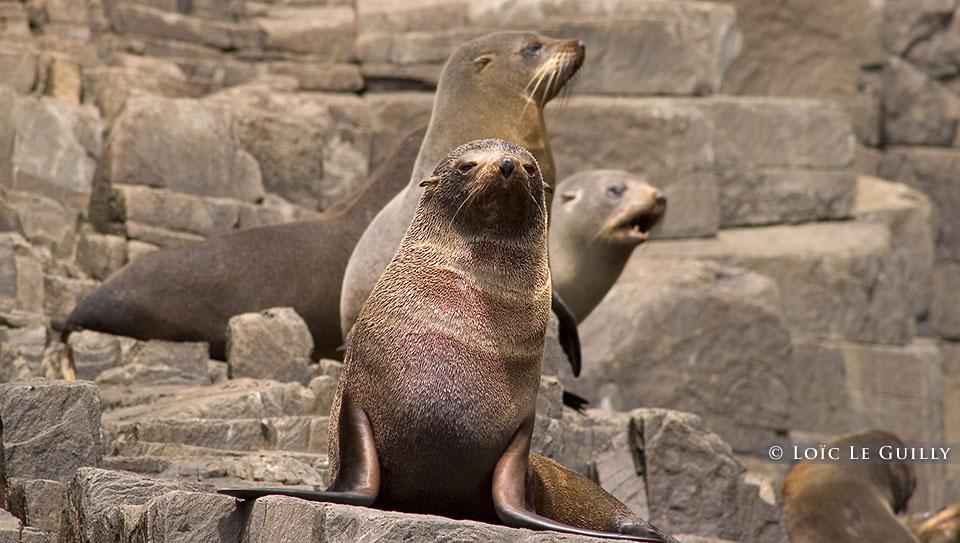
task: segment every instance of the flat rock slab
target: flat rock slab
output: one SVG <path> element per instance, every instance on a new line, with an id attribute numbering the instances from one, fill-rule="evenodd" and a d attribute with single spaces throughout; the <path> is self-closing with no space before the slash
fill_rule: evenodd
<path id="1" fill-rule="evenodd" d="M 912 307 L 906 297 L 903 277 L 891 244 L 890 233 L 883 225 L 858 222 L 836 222 L 723 230 L 713 239 L 649 243 L 643 250 L 635 253 L 633 259 L 690 258 L 715 261 L 748 269 L 768 276 L 775 280 L 779 289 L 782 312 L 792 333 L 810 337 L 902 345 L 911 340 L 914 334 Z"/>
<path id="2" fill-rule="evenodd" d="M 0 437 L 3 459 L 2 481 L 6 487 L 12 478 L 29 479 L 47 479 L 64 483 L 69 482 L 79 467 L 99 465 L 102 454 L 100 431 L 100 407 L 98 391 L 92 383 L 80 381 L 48 381 L 41 378 L 10 383 L 0 386 L 0 418 L 2 430 Z"/>

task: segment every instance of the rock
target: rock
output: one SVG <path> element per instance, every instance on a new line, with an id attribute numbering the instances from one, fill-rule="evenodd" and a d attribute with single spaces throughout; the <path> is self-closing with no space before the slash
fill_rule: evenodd
<path id="1" fill-rule="evenodd" d="M 355 92 L 364 89 L 364 79 L 359 67 L 353 64 L 341 63 L 300 61 L 276 61 L 268 63 L 270 74 L 287 75 L 297 78 L 299 90 L 322 91 Z"/>
<path id="2" fill-rule="evenodd" d="M 307 385 L 312 377 L 311 364 L 311 354 L 313 350 L 313 340 L 307 325 L 292 308 L 272 308 L 256 313 L 249 313 L 231 317 L 227 330 L 226 349 L 231 378 L 246 377 L 275 379 L 281 381 L 297 381 Z"/>
<path id="3" fill-rule="evenodd" d="M 956 172 L 960 171 L 960 150 L 917 147 L 889 147 L 884 154 L 879 169 L 879 177 L 903 183 L 921 191 L 930 197 L 936 211 L 936 240 L 937 258 L 943 260 L 960 261 L 960 215 L 954 212 L 960 205 L 960 194 L 955 189 Z"/>
<path id="4" fill-rule="evenodd" d="M 148 57 L 129 55 L 118 55 L 117 60 L 118 66 L 97 66 L 84 72 L 84 98 L 93 102 L 100 110 L 104 119 L 112 124 L 126 105 L 127 100 L 132 96 L 142 95 L 146 93 L 173 98 L 188 97 L 200 92 L 191 83 L 181 67 L 172 61 Z"/>
<path id="5" fill-rule="evenodd" d="M 34 47 L 32 43 L 24 43 L 17 40 L 0 41 L 0 79 L 5 86 L 9 87 L 18 94 L 27 94 L 31 92 L 38 79 L 39 53 Z M 5 3 L 4 6 L 17 6 L 18 4 Z M 9 35 L 5 31 L 3 35 Z"/>
<path id="6" fill-rule="evenodd" d="M 94 173 L 100 156 L 105 125 L 91 106 L 76 106 L 48 97 L 18 97 L 0 86 L 0 185 L 18 190 L 40 193 L 74 209 L 85 209 L 92 189 Z"/>
<path id="7" fill-rule="evenodd" d="M 936 334 L 947 339 L 956 340 L 960 339 L 960 263 L 950 262 L 944 262 L 936 265 L 933 270 L 933 300 L 930 310 L 931 326 Z"/>
<path id="8" fill-rule="evenodd" d="M 80 67 L 66 58 L 55 57 L 51 62 L 48 69 L 46 94 L 66 103 L 79 104 L 82 96 L 82 77 Z"/>
<path id="9" fill-rule="evenodd" d="M 296 53 L 310 54 L 323 60 L 333 62 L 351 62 L 355 56 L 356 24 L 356 13 L 354 9 L 347 7 L 284 8 L 279 6 L 268 10 L 267 17 L 255 19 L 264 34 L 265 48 Z"/>
<path id="10" fill-rule="evenodd" d="M 33 377 L 46 377 L 44 363 L 47 352 L 46 348 L 47 340 L 47 329 L 43 323 L 29 323 L 22 327 L 8 329 L 0 328 L 0 382 L 6 382 Z"/>
<path id="11" fill-rule="evenodd" d="M 65 382 L 36 379 L 0 385 L 0 420 L 2 424 L 3 484 L 6 489 L 13 478 L 32 479 L 46 479 L 66 483 L 72 479 L 77 469 L 84 466 L 97 466 L 102 456 L 99 395 L 95 386 L 88 382 Z"/>
<path id="12" fill-rule="evenodd" d="M 242 209 L 246 207 L 258 207 L 248 203 L 226 198 L 207 197 L 195 196 L 165 189 L 157 189 L 145 186 L 115 184 L 113 188 L 117 199 L 123 207 L 128 225 L 134 223 L 147 227 L 160 228 L 180 233 L 205 237 L 213 235 L 226 233 L 239 227 Z"/>
<path id="13" fill-rule="evenodd" d="M 84 330 L 71 333 L 67 340 L 70 359 L 78 378 L 92 381 L 102 372 L 114 367 L 121 365 L 125 354 L 135 344 L 136 340 L 111 335 L 89 330 Z"/>
<path id="14" fill-rule="evenodd" d="M 67 505 L 67 483 L 42 479 L 13 479 L 8 490 L 7 498 L 11 511 L 26 525 L 47 532 L 59 532 L 61 528 L 61 516 Z"/>
<path id="15" fill-rule="evenodd" d="M 107 11 L 107 16 L 114 31 L 122 34 L 139 35 L 180 40 L 186 42 L 206 45 L 223 50 L 261 50 L 263 46 L 262 30 L 251 22 L 242 20 L 236 22 L 176 13 L 132 2 L 118 2 L 112 4 Z"/>
<path id="16" fill-rule="evenodd" d="M 883 4 L 866 0 L 813 0 L 773 3 L 762 0 L 733 0 L 732 5 L 737 11 L 737 25 L 744 38 L 740 53 L 731 63 L 722 89 L 724 93 L 738 95 L 795 96 L 838 101 L 845 105 L 857 99 L 861 66 L 878 65 L 886 56 L 883 46 Z M 875 114 L 867 109 L 868 116 Z"/>
<path id="17" fill-rule="evenodd" d="M 944 442 L 956 442 L 960 437 L 960 343 L 945 341 L 941 341 L 939 345 L 943 356 L 943 408 Z M 960 466 L 950 464 L 945 467 L 945 486 L 943 503 L 957 503 L 960 499 Z"/>
<path id="18" fill-rule="evenodd" d="M 59 258 L 69 259 L 73 256 L 76 240 L 76 232 L 80 216 L 79 212 L 65 207 L 53 199 L 34 193 L 15 191 L 6 191 L 7 204 L 16 210 L 18 229 L 31 244 L 48 247 Z"/>
<path id="19" fill-rule="evenodd" d="M 7 311 L 17 310 L 29 313 L 42 314 L 44 302 L 44 283 L 43 266 L 40 255 L 18 234 L 12 233 L 0 234 L 0 308 Z"/>
<path id="20" fill-rule="evenodd" d="M 55 534 L 46 534 L 29 527 L 22 526 L 21 522 L 9 512 L 4 510 L 0 510 L 0 541 L 7 543 L 49 543 L 56 541 Z"/>
<path id="21" fill-rule="evenodd" d="M 209 383 L 208 363 L 209 357 L 209 349 L 207 344 L 202 342 L 176 342 L 156 340 L 150 340 L 146 342 L 137 341 L 124 350 L 121 365 L 104 370 L 95 378 L 98 385 L 148 386 L 167 385 L 195 386 Z"/>
<path id="22" fill-rule="evenodd" d="M 714 240 L 691 240 L 649 243 L 641 253 L 634 254 L 634 258 L 654 261 L 665 258 L 688 258 L 707 259 L 730 265 L 740 266 L 773 278 L 779 287 L 782 313 L 794 337 L 813 337 L 888 344 L 907 344 L 913 336 L 913 317 L 911 305 L 906 298 L 897 258 L 891 248 L 890 234 L 884 226 L 857 222 L 836 222 L 722 230 Z"/>
<path id="23" fill-rule="evenodd" d="M 594 406 L 621 411 L 643 406 L 667 407 L 697 413 L 738 451 L 754 450 L 786 428 L 787 410 L 784 377 L 790 354 L 790 334 L 778 303 L 777 287 L 771 279 L 740 269 L 693 261 L 676 261 L 665 258 L 650 258 L 646 252 L 641 257 L 632 259 L 610 292 L 580 327 L 585 364 L 580 379 L 571 379 L 565 371 L 564 386 L 587 396 Z"/>
<path id="24" fill-rule="evenodd" d="M 14 36 L 25 37 L 30 36 L 29 21 L 27 10 L 22 3 L 9 3 L 5 2 L 0 7 L 0 32 L 4 35 L 14 37 Z"/>
<path id="25" fill-rule="evenodd" d="M 236 500 L 227 496 L 206 492 L 192 492 L 181 490 L 174 490 L 151 499 L 143 505 L 134 507 L 123 506 L 124 520 L 130 519 L 129 525 L 125 522 L 125 533 L 128 529 L 130 543 L 164 542 L 173 543 L 177 542 L 188 543 L 200 541 L 239 541 L 242 534 L 244 510 Z"/>
<path id="26" fill-rule="evenodd" d="M 102 281 L 122 267 L 127 262 L 127 241 L 123 237 L 111 235 L 98 234 L 88 227 L 82 230 L 78 239 L 76 261 L 77 265 L 85 272 L 95 279 Z"/>
<path id="27" fill-rule="evenodd" d="M 909 63 L 892 57 L 884 67 L 883 106 L 884 117 L 883 122 L 885 144 L 891 145 L 917 145 L 950 146 L 954 144 L 960 119 L 960 99 L 955 94 Z"/>
<path id="28" fill-rule="evenodd" d="M 957 6 L 956 0 L 889 0 L 884 4 L 883 35 L 885 47 L 893 53 L 901 56 L 907 53 L 919 43 L 946 29 L 952 17 Z"/>
<path id="29" fill-rule="evenodd" d="M 881 224 L 889 228 L 892 247 L 898 257 L 906 291 L 906 298 L 913 308 L 914 314 L 917 318 L 925 317 L 930 307 L 931 298 L 934 249 L 933 207 L 929 197 L 917 190 L 900 183 L 894 183 L 871 177 L 859 176 L 854 216 L 860 221 Z"/>
<path id="30" fill-rule="evenodd" d="M 238 136 L 241 144 L 259 163 L 265 190 L 314 209 L 329 207 L 333 202 L 327 197 L 324 174 L 323 154 L 316 150 L 324 148 L 327 126 L 313 119 L 308 120 L 291 116 L 255 110 L 240 110 L 236 112 Z"/>
<path id="31" fill-rule="evenodd" d="M 283 496 L 269 496 L 255 501 L 244 525 L 245 541 L 252 543 L 289 543 L 305 541 L 322 541 L 326 543 L 365 541 L 384 543 L 410 541 L 441 540 L 527 543 L 560 541 L 572 543 L 598 543 L 610 540 L 582 536 L 564 535 L 548 531 L 534 531 L 463 520 L 455 520 L 433 515 L 407 514 L 346 505 L 305 501 Z"/>
<path id="32" fill-rule="evenodd" d="M 860 427 L 851 425 L 848 415 L 851 411 L 851 401 L 847 389 L 847 376 L 844 353 L 835 344 L 826 343 L 819 339 L 796 339 L 793 343 L 792 355 L 785 374 L 785 386 L 788 396 L 788 428 L 823 434 L 841 434 Z M 883 426 L 884 421 L 876 421 L 876 425 Z"/>
<path id="33" fill-rule="evenodd" d="M 104 157 L 106 177 L 108 182 L 160 187 L 198 196 L 221 196 L 251 202 L 262 198 L 264 193 L 260 172 L 255 159 L 242 149 L 235 129 L 233 117 L 227 109 L 217 105 L 187 99 L 132 98 L 113 126 Z M 91 214 L 96 203 L 91 201 Z"/>
<path id="34" fill-rule="evenodd" d="M 123 472 L 92 468 L 80 468 L 70 483 L 68 490 L 68 507 L 64 512 L 65 519 L 62 540 L 89 543 L 105 541 L 118 541 L 129 533 L 124 528 L 128 521 L 128 512 L 121 506 L 141 505 L 154 498 L 176 490 L 197 491 L 196 487 L 180 482 L 151 479 Z M 140 517 L 135 513 L 134 518 Z"/>
<path id="35" fill-rule="evenodd" d="M 710 101 L 709 108 L 714 124 L 713 140 L 722 226 L 753 225 L 849 218 L 855 194 L 855 177 L 851 167 L 853 163 L 854 139 L 846 114 L 837 106 L 823 102 L 797 99 L 719 98 Z"/>
<path id="36" fill-rule="evenodd" d="M 756 481 L 732 455 L 730 449 L 719 437 L 708 430 L 698 418 L 690 414 L 660 409 L 641 409 L 631 413 L 642 425 L 647 487 L 651 506 L 649 522 L 669 532 L 703 534 L 735 541 L 757 541 L 786 542 L 786 527 L 774 489 L 761 481 Z M 737 503 L 734 508 L 724 504 Z"/>

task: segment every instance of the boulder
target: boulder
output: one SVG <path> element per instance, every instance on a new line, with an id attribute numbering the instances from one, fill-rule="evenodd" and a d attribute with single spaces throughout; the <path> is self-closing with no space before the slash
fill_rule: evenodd
<path id="1" fill-rule="evenodd" d="M 883 92 L 882 92 L 884 116 L 883 120 L 884 142 L 889 145 L 913 145 L 950 146 L 955 144 L 960 119 L 960 98 L 952 91 L 909 63 L 896 58 L 890 58 L 884 68 Z"/>
<path id="2" fill-rule="evenodd" d="M 264 36 L 264 44 L 267 49 L 294 53 L 309 54 L 322 60 L 333 62 L 348 62 L 354 60 L 356 43 L 356 12 L 352 7 L 329 6 L 308 7 L 297 7 L 278 7 L 267 10 L 266 16 L 255 19 Z"/>
<path id="3" fill-rule="evenodd" d="M 68 483 L 43 479 L 13 479 L 7 491 L 7 500 L 10 510 L 26 525 L 47 532 L 57 532 L 61 531 L 62 513 L 66 508 Z"/>
<path id="4" fill-rule="evenodd" d="M 305 321 L 291 308 L 272 308 L 256 313 L 248 313 L 231 317 L 228 324 L 226 344 L 227 360 L 232 378 L 245 377 L 275 379 L 281 381 L 297 381 L 303 384 L 309 383 L 314 374 L 310 358 L 313 350 L 313 340 Z"/>
<path id="5" fill-rule="evenodd" d="M 100 431 L 100 407 L 98 391 L 92 383 L 81 381 L 69 382 L 34 379 L 0 385 L 0 421 L 2 425 L 2 482 L 5 488 L 10 487 L 12 479 L 47 479 L 64 483 L 70 482 L 79 467 L 99 465 L 102 454 Z"/>
<path id="6" fill-rule="evenodd" d="M 782 314 L 793 336 L 903 345 L 909 342 L 914 334 L 912 306 L 906 298 L 897 258 L 891 247 L 890 234 L 885 226 L 854 221 L 811 223 L 793 226 L 780 226 L 721 230 L 716 239 L 650 242 L 642 252 L 633 254 L 635 259 L 691 258 L 712 260 L 729 265 L 740 266 L 773 278 L 779 288 Z"/>
<path id="7" fill-rule="evenodd" d="M 255 159 L 241 148 L 233 117 L 225 107 L 192 100 L 145 97 L 128 99 L 127 106 L 114 123 L 104 156 L 105 181 L 112 183 L 144 185 L 200 196 L 220 196 L 250 202 L 261 199 L 264 194 L 260 171 Z M 91 202 L 91 214 L 97 202 Z"/>
<path id="8" fill-rule="evenodd" d="M 776 284 L 769 278 L 742 269 L 691 260 L 652 258 L 645 252 L 641 258 L 633 258 L 614 287 L 580 327 L 585 364 L 580 379 L 572 379 L 565 373 L 564 385 L 587 397 L 594 406 L 621 411 L 643 406 L 667 407 L 697 413 L 738 451 L 754 450 L 786 428 L 787 410 L 784 378 L 791 350 L 789 329 L 781 312 Z"/>
<path id="9" fill-rule="evenodd" d="M 121 506 L 124 522 L 124 533 L 129 533 L 129 542 L 134 543 L 162 542 L 167 543 L 190 543 L 200 541 L 239 541 L 242 534 L 244 509 L 234 498 L 208 492 L 193 492 L 182 490 L 174 490 L 151 499 L 140 506 Z"/>
<path id="10" fill-rule="evenodd" d="M 221 50 L 262 51 L 264 38 L 262 29 L 248 20 L 223 20 L 168 11 L 146 3 L 130 2 L 110 2 L 106 14 L 112 29 L 118 33 L 172 39 L 210 46 Z"/>
<path id="11" fill-rule="evenodd" d="M 933 301 L 930 308 L 930 315 L 931 327 L 936 334 L 942 337 L 953 340 L 960 340 L 960 263 L 952 262 L 942 262 L 935 266 L 933 272 Z"/>
<path id="12" fill-rule="evenodd" d="M 99 234 L 88 227 L 81 230 L 78 240 L 76 255 L 76 263 L 82 270 L 96 280 L 102 281 L 122 267 L 127 261 L 128 254 L 127 247 L 127 240 L 120 236 Z"/>
<path id="13" fill-rule="evenodd" d="M 956 172 L 960 171 L 960 150 L 923 147 L 890 147 L 885 152 L 880 163 L 878 176 L 882 178 L 903 183 L 921 191 L 930 197 L 936 212 L 936 246 L 938 259 L 960 261 L 960 215 L 954 212 L 960 205 L 960 193 L 956 189 Z"/>

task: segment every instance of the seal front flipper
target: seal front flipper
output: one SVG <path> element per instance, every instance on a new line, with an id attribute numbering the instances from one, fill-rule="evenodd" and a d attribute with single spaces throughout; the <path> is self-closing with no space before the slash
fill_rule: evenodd
<path id="1" fill-rule="evenodd" d="M 314 501 L 321 501 L 353 505 L 368 506 L 372 505 L 378 496 L 380 483 L 380 471 L 372 428 L 368 416 L 352 399 L 349 392 L 345 390 L 342 397 L 338 431 L 339 437 L 339 470 L 336 478 L 327 490 L 319 491 L 273 488 L 222 489 L 217 492 L 246 500 L 276 494 L 291 496 Z"/>
<path id="2" fill-rule="evenodd" d="M 622 525 L 626 533 L 607 532 L 578 527 L 561 523 L 536 513 L 528 501 L 527 475 L 530 458 L 529 448 L 533 430 L 534 416 L 529 416 L 513 436 L 494 469 L 492 491 L 495 511 L 500 519 L 506 526 L 539 530 L 550 530 L 587 536 L 656 543 L 677 543 L 673 538 L 641 524 L 627 522 Z"/>
<path id="3" fill-rule="evenodd" d="M 559 323 L 558 332 L 561 347 L 568 359 L 574 376 L 579 376 L 581 368 L 581 350 L 576 318 L 554 289 L 551 298 L 551 308 L 558 318 Z"/>

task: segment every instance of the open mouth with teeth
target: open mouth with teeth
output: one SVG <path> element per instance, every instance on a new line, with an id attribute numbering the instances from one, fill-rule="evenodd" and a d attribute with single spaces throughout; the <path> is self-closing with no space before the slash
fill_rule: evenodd
<path id="1" fill-rule="evenodd" d="M 630 240 L 640 243 L 644 241 L 648 238 L 650 230 L 653 228 L 663 215 L 663 209 L 658 209 L 646 211 L 633 216 L 622 222 L 615 228 L 616 232 Z"/>

